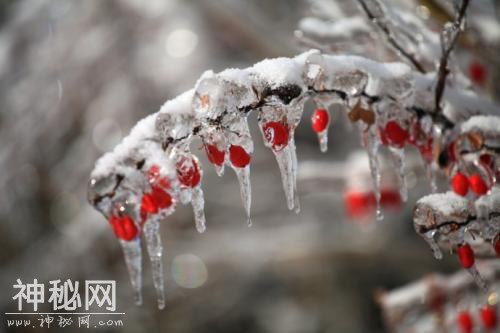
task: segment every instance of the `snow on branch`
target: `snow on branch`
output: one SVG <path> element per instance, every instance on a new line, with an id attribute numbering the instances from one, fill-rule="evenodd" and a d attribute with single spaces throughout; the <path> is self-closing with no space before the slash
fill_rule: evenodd
<path id="1" fill-rule="evenodd" d="M 460 123 L 476 114 L 498 112 L 499 107 L 469 91 L 464 91 L 450 86 L 443 92 L 443 111 L 437 114 L 434 105 L 434 93 L 435 73 L 422 74 L 401 63 L 380 63 L 359 56 L 324 55 L 314 49 L 292 58 L 267 59 L 245 69 L 228 69 L 219 73 L 205 72 L 192 89 L 164 104 L 159 111 L 138 122 L 131 132 L 116 148 L 99 159 L 91 175 L 88 194 L 88 201 L 107 218 L 123 248 L 137 302 L 141 303 L 141 258 L 140 235 L 144 235 L 149 256 L 152 262 L 154 283 L 157 290 L 159 307 L 164 307 L 162 248 L 159 230 L 159 223 L 173 213 L 177 204 L 192 204 L 196 228 L 200 232 L 205 231 L 204 199 L 201 185 L 203 174 L 199 160 L 190 150 L 190 144 L 194 138 L 200 139 L 211 162 L 219 175 L 223 175 L 226 165 L 234 171 L 239 182 L 242 201 L 250 225 L 251 198 L 250 167 L 253 150 L 253 143 L 247 120 L 248 113 L 257 111 L 259 127 L 265 144 L 275 155 L 280 172 L 288 208 L 298 212 L 300 207 L 297 189 L 297 158 L 293 133 L 301 121 L 305 100 L 312 99 L 317 106 L 312 117 L 313 129 L 317 132 L 321 150 L 326 151 L 330 118 L 328 108 L 334 104 L 341 104 L 348 114 L 349 119 L 359 127 L 368 152 L 376 200 L 380 202 L 380 173 L 377 153 L 380 146 L 385 145 L 390 149 L 398 166 L 401 197 L 406 200 L 404 145 L 411 144 L 419 149 L 432 177 L 435 171 L 437 156 L 455 135 Z M 450 167 L 449 159 L 438 165 L 445 170 Z M 378 217 L 383 215 L 378 205 Z"/>

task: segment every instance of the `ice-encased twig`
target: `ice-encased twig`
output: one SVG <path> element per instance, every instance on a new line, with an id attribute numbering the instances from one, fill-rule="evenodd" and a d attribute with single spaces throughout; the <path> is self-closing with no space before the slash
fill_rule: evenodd
<path id="1" fill-rule="evenodd" d="M 354 105 L 348 101 L 362 100 L 376 110 L 377 117 L 384 113 L 384 109 L 377 106 L 389 101 L 398 105 L 398 111 L 389 117 L 430 116 L 434 122 L 446 128 L 450 128 L 474 114 L 499 112 L 499 108 L 489 101 L 461 88 L 449 86 L 444 91 L 442 99 L 442 112 L 439 117 L 434 117 L 433 95 L 436 73 L 422 75 L 411 70 L 409 66 L 399 63 L 381 63 L 357 56 L 342 56 L 322 55 L 317 51 L 313 50 L 291 58 L 267 59 L 249 68 L 227 70 L 220 74 L 214 74 L 216 78 L 220 75 L 224 75 L 222 89 L 218 91 L 219 96 L 232 95 L 231 99 L 224 100 L 216 117 L 210 117 L 203 111 L 195 112 L 193 104 L 195 100 L 202 106 L 210 102 L 210 95 L 195 95 L 195 91 L 191 90 L 164 104 L 158 113 L 153 114 L 140 121 L 115 149 L 98 160 L 92 173 L 89 191 L 89 201 L 101 211 L 106 211 L 107 202 L 112 203 L 116 194 L 131 191 L 140 198 L 142 189 L 135 189 L 124 185 L 123 179 L 136 178 L 147 171 L 143 167 L 150 164 L 150 159 L 158 160 L 168 174 L 176 174 L 176 162 L 168 152 L 178 149 L 190 155 L 189 146 L 194 137 L 201 137 L 212 130 L 224 128 L 226 138 L 229 132 L 234 138 L 249 137 L 239 144 L 252 147 L 247 153 L 252 153 L 253 149 L 247 126 L 243 129 L 241 125 L 251 111 L 268 107 L 285 109 L 291 136 L 288 147 L 287 166 L 283 168 L 291 175 L 285 182 L 288 193 L 288 206 L 299 210 L 296 182 L 297 160 L 293 134 L 302 114 L 302 104 L 306 98 L 318 96 L 331 96 L 330 101 L 347 105 Z M 172 180 L 169 186 L 181 202 L 194 204 L 198 230 L 204 230 L 204 219 L 201 214 L 202 192 L 195 190 L 180 190 L 178 182 Z M 376 155 L 380 140 L 377 136 L 377 128 L 373 125 L 368 131 L 368 147 L 377 202 L 380 200 Z M 137 265 L 140 249 L 122 241 L 135 290 L 140 290 L 140 265 Z M 250 193 L 242 190 L 244 205 L 248 217 L 250 204 Z M 313 72 L 308 71 L 309 60 L 314 58 L 317 70 Z M 106 186 L 94 189 L 93 184 L 104 182 Z M 244 180 L 244 188 L 249 188 Z"/>

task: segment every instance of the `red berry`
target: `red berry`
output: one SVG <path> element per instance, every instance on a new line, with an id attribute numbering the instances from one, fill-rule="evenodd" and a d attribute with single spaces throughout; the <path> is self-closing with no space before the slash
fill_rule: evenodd
<path id="1" fill-rule="evenodd" d="M 481 176 L 480 175 L 476 173 L 469 177 L 469 181 L 471 190 L 477 195 L 480 196 L 486 194 L 488 191 L 488 187 Z"/>
<path id="2" fill-rule="evenodd" d="M 468 311 L 463 311 L 458 314 L 457 319 L 457 325 L 461 333 L 472 333 L 473 329 L 473 321 L 472 317 Z"/>
<path id="3" fill-rule="evenodd" d="M 318 133 L 322 132 L 328 127 L 330 118 L 329 114 L 327 110 L 322 108 L 317 108 L 314 112 L 311 118 L 312 123 L 312 127 L 315 132 Z"/>
<path id="4" fill-rule="evenodd" d="M 346 210 L 346 214 L 351 217 L 361 217 L 369 214 L 372 210 L 374 203 L 374 199 L 373 193 L 360 192 L 356 191 L 350 191 L 345 194 L 344 199 L 344 203 Z"/>
<path id="5" fill-rule="evenodd" d="M 215 165 L 220 166 L 224 163 L 225 152 L 218 149 L 217 146 L 210 144 L 206 145 L 205 146 L 205 147 L 208 159 L 211 163 Z"/>
<path id="6" fill-rule="evenodd" d="M 486 79 L 486 70 L 484 66 L 480 63 L 475 61 L 469 64 L 469 75 L 471 80 L 478 85 L 482 85 L 485 83 Z"/>
<path id="7" fill-rule="evenodd" d="M 177 163 L 177 172 L 178 178 L 181 184 L 188 187 L 194 187 L 198 185 L 201 179 L 201 177 L 198 166 L 196 162 L 193 158 L 182 157 Z"/>
<path id="8" fill-rule="evenodd" d="M 455 193 L 461 196 L 465 196 L 467 193 L 469 189 L 469 181 L 467 177 L 463 174 L 460 172 L 458 172 L 453 176 L 452 181 L 452 188 Z"/>
<path id="9" fill-rule="evenodd" d="M 401 203 L 401 197 L 399 193 L 399 191 L 396 191 L 392 189 L 382 189 L 380 193 L 381 194 L 380 201 L 383 207 L 393 207 L 395 208 L 400 207 Z M 375 199 L 374 197 L 374 201 L 375 203 Z"/>
<path id="10" fill-rule="evenodd" d="M 154 214 L 158 212 L 158 207 L 153 195 L 149 193 L 147 193 L 143 195 L 141 202 L 141 218 L 144 215 L 150 214 Z"/>
<path id="11" fill-rule="evenodd" d="M 281 122 L 269 122 L 264 125 L 263 130 L 265 138 L 272 146 L 274 150 L 280 150 L 284 148 L 288 144 L 289 138 L 289 130 L 287 126 Z"/>
<path id="12" fill-rule="evenodd" d="M 155 183 L 160 185 L 164 188 L 169 189 L 170 185 L 169 181 L 167 177 L 161 177 L 160 169 L 158 165 L 154 165 L 148 170 L 147 175 L 149 183 L 154 184 L 156 184 Z"/>
<path id="13" fill-rule="evenodd" d="M 496 328 L 497 326 L 497 316 L 495 307 L 491 306 L 485 306 L 480 309 L 480 318 L 483 326 L 488 330 L 492 330 Z"/>
<path id="14" fill-rule="evenodd" d="M 170 207 L 172 204 L 172 198 L 170 194 L 162 189 L 158 187 L 153 187 L 152 190 L 151 194 L 153 197 L 154 201 L 159 209 L 164 209 Z"/>
<path id="15" fill-rule="evenodd" d="M 474 264 L 475 260 L 474 253 L 471 247 L 468 243 L 464 243 L 463 245 L 458 246 L 457 251 L 457 253 L 461 266 L 467 269 L 471 268 Z"/>
<path id="16" fill-rule="evenodd" d="M 494 242 L 494 246 L 495 252 L 497 257 L 500 257 L 500 236 L 497 236 L 496 240 Z"/>
<path id="17" fill-rule="evenodd" d="M 135 238 L 138 234 L 138 230 L 133 220 L 128 216 L 123 216 L 119 217 L 112 215 L 109 219 L 109 223 L 110 223 L 117 238 L 122 240 L 129 241 Z"/>
<path id="18" fill-rule="evenodd" d="M 388 142 L 389 143 L 395 146 L 401 147 L 405 145 L 404 144 L 408 137 L 408 131 L 404 129 L 395 121 L 388 121 L 383 131 Z"/>
<path id="19" fill-rule="evenodd" d="M 142 198 L 140 212 L 142 221 L 144 222 L 148 214 L 156 214 L 161 209 L 169 208 L 172 204 L 172 198 L 170 194 L 159 187 L 153 187 L 151 193 L 145 193 Z"/>
<path id="20" fill-rule="evenodd" d="M 426 143 L 418 147 L 422 157 L 427 161 L 432 161 L 433 157 L 433 139 L 431 138 L 429 138 Z"/>
<path id="21" fill-rule="evenodd" d="M 493 163 L 493 159 L 491 155 L 489 154 L 482 154 L 480 157 L 480 162 L 486 166 L 490 168 L 492 168 L 491 167 Z"/>
<path id="22" fill-rule="evenodd" d="M 229 152 L 230 156 L 230 160 L 233 166 L 240 168 L 244 168 L 245 167 L 250 163 L 251 158 L 249 154 L 247 153 L 243 147 L 235 145 L 231 145 Z"/>

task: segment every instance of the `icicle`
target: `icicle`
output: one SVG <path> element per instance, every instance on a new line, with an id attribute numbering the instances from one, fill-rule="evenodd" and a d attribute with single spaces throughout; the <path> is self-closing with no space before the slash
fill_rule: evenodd
<path id="1" fill-rule="evenodd" d="M 425 163 L 426 175 L 431 189 L 431 193 L 437 193 L 438 188 L 437 187 L 437 174 L 434 166 L 434 162 L 429 162 L 431 163 Z"/>
<path id="2" fill-rule="evenodd" d="M 473 266 L 467 269 L 467 270 L 471 275 L 476 284 L 486 293 L 489 289 L 489 285 L 488 284 L 483 278 L 477 269 L 476 265 L 473 265 Z"/>
<path id="3" fill-rule="evenodd" d="M 398 148 L 390 147 L 390 150 L 393 155 L 396 166 L 398 170 L 397 175 L 398 175 L 399 187 L 400 195 L 403 202 L 406 202 L 408 196 L 407 183 L 405 173 L 405 157 L 404 148 Z"/>
<path id="4" fill-rule="evenodd" d="M 298 194 L 297 183 L 298 165 L 298 161 L 296 152 L 296 148 L 294 138 L 294 133 L 292 130 L 292 132 L 289 144 L 290 151 L 291 155 L 292 165 L 293 190 L 294 204 L 294 210 L 297 215 L 300 211 L 300 202 Z"/>
<path id="5" fill-rule="evenodd" d="M 131 283 L 135 293 L 134 298 L 137 305 L 142 305 L 142 259 L 140 238 L 138 236 L 135 240 L 129 241 L 119 240 L 122 247 Z"/>
<path id="6" fill-rule="evenodd" d="M 160 228 L 160 221 L 156 216 L 147 220 L 144 225 L 143 229 L 149 256 L 151 262 L 151 266 L 153 278 L 153 283 L 157 293 L 157 301 L 159 310 L 165 307 L 164 278 L 162 259 L 162 254 L 163 250 L 161 241 Z"/>
<path id="7" fill-rule="evenodd" d="M 192 192 L 191 197 L 191 203 L 193 208 L 195 220 L 196 228 L 199 233 L 203 233 L 206 229 L 206 222 L 204 210 L 204 201 L 203 192 L 200 185 L 195 187 L 190 191 Z"/>
<path id="8" fill-rule="evenodd" d="M 252 225 L 251 216 L 251 194 L 250 171 L 250 166 L 248 165 L 243 168 L 239 168 L 233 167 L 233 171 L 234 170 L 238 179 L 239 184 L 240 188 L 240 194 L 247 218 L 247 223 L 249 227 Z"/>
<path id="9" fill-rule="evenodd" d="M 381 178 L 380 171 L 380 167 L 378 159 L 378 153 L 379 143 L 375 135 L 372 130 L 369 130 L 367 138 L 367 149 L 369 160 L 370 170 L 372 178 L 373 186 L 376 202 L 376 220 L 383 220 L 383 214 L 381 208 L 381 199 L 380 184 Z"/>
<path id="10" fill-rule="evenodd" d="M 434 238 L 436 233 L 436 231 L 435 230 L 427 232 L 424 236 L 424 239 L 428 244 L 430 247 L 434 257 L 439 260 L 440 260 L 444 257 L 443 256 L 442 252 Z"/>
<path id="11" fill-rule="evenodd" d="M 320 151 L 323 153 L 327 152 L 328 148 L 328 130 L 325 130 L 317 134 L 320 146 Z"/>
<path id="12" fill-rule="evenodd" d="M 279 166 L 283 187 L 285 194 L 288 209 L 291 210 L 293 209 L 295 204 L 294 197 L 294 190 L 295 192 L 293 169 L 293 162 L 291 154 L 291 146 L 287 146 L 279 151 L 273 151 Z"/>

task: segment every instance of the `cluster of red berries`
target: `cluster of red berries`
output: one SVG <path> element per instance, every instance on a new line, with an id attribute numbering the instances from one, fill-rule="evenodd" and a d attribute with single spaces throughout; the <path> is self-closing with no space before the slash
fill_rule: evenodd
<path id="1" fill-rule="evenodd" d="M 370 191 L 348 191 L 344 196 L 344 204 L 346 208 L 346 214 L 352 218 L 360 218 L 368 215 L 374 212 L 376 208 L 376 200 L 374 192 Z M 399 208 L 401 205 L 401 198 L 399 192 L 393 189 L 382 189 L 380 193 L 381 194 L 380 203 L 383 208 Z"/>
<path id="2" fill-rule="evenodd" d="M 482 196 L 488 192 L 489 188 L 488 186 L 480 174 L 476 173 L 473 174 L 469 177 L 458 171 L 453 177 L 451 183 L 452 188 L 455 193 L 461 196 L 466 196 L 470 189 L 476 196 Z"/>
<path id="3" fill-rule="evenodd" d="M 386 123 L 385 127 L 379 129 L 379 137 L 383 145 L 399 148 L 404 147 L 406 143 L 414 145 L 420 152 L 423 158 L 427 161 L 431 161 L 433 157 L 433 142 L 432 138 L 428 138 L 423 132 L 418 121 L 413 122 L 411 132 L 407 129 L 403 128 L 396 120 L 391 120 Z"/>
<path id="4" fill-rule="evenodd" d="M 238 145 L 231 145 L 229 149 L 229 159 L 231 163 L 234 167 L 240 168 L 244 168 L 250 163 L 251 157 L 244 148 Z M 225 160 L 225 156 L 226 152 L 218 149 L 216 145 L 210 144 L 206 144 L 205 147 L 208 159 L 211 163 L 217 166 L 222 166 Z"/>
<path id="5" fill-rule="evenodd" d="M 482 325 L 486 330 L 491 331 L 497 328 L 498 321 L 497 318 L 496 307 L 487 305 L 480 308 L 479 317 Z M 460 333 L 472 333 L 474 328 L 474 321 L 472 315 L 469 311 L 462 311 L 458 313 L 457 320 L 457 325 Z"/>
<path id="6" fill-rule="evenodd" d="M 171 188 L 168 178 L 161 175 L 160 169 L 157 165 L 153 165 L 147 172 L 147 177 L 151 187 L 150 191 L 144 193 L 141 199 L 140 212 L 141 225 L 144 224 L 149 216 L 157 214 L 162 210 L 169 208 L 175 203 L 170 192 Z M 201 176 L 198 164 L 194 158 L 184 156 L 179 159 L 176 166 L 177 178 L 183 188 L 192 188 L 197 186 L 201 180 Z M 139 230 L 132 217 L 119 213 L 110 215 L 109 222 L 117 238 L 127 241 L 134 240 L 139 234 Z"/>

